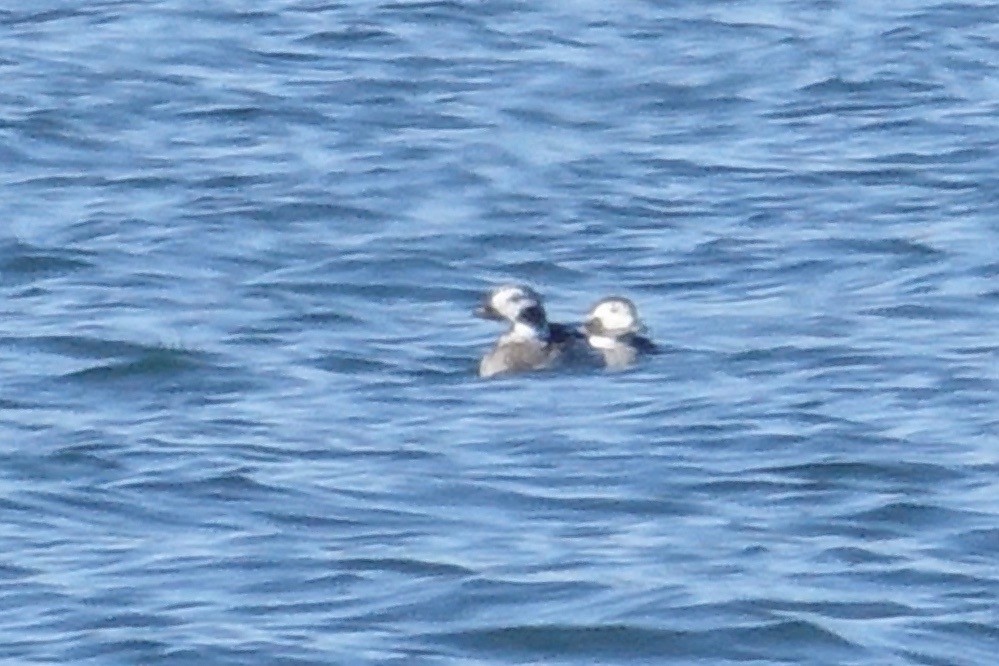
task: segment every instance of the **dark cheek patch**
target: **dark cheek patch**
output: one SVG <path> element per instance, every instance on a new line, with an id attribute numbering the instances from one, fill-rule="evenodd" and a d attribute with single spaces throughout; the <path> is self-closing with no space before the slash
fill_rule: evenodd
<path id="1" fill-rule="evenodd" d="M 518 318 L 520 320 L 535 327 L 539 327 L 545 324 L 545 315 L 542 309 L 538 306 L 532 306 L 522 310 Z"/>

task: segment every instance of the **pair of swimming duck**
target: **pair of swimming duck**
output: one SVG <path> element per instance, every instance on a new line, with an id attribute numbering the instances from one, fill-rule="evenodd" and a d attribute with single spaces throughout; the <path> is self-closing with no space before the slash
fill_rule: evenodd
<path id="1" fill-rule="evenodd" d="M 503 285 L 491 291 L 475 314 L 483 318 L 510 322 L 510 327 L 480 361 L 479 377 L 538 370 L 563 365 L 601 365 L 608 368 L 620 369 L 632 365 L 640 355 L 655 352 L 655 345 L 641 334 L 643 329 L 636 307 L 629 299 L 618 297 L 604 298 L 594 305 L 582 326 L 578 329 L 564 324 L 548 322 L 541 298 L 532 288 L 521 285 Z"/>

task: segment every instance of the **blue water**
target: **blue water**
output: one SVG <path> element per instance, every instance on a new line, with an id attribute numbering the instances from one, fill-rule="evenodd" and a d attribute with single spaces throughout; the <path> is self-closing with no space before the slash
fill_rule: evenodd
<path id="1" fill-rule="evenodd" d="M 4 663 L 171 664 L 992 664 L 999 653 L 999 124 L 999 12 L 988 2 L 472 2 L 113 0 L 6 4 L 0 14 L 0 658 Z M 473 368 L 499 330 L 469 314 L 485 288 L 504 280 L 527 281 L 544 294 L 554 319 L 577 322 L 596 298 L 616 292 L 635 299 L 662 353 L 628 372 L 570 371 L 479 381 Z"/>

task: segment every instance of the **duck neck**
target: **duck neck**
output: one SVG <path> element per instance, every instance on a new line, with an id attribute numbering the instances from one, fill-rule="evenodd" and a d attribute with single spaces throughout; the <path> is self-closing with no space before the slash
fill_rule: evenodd
<path id="1" fill-rule="evenodd" d="M 620 338 L 603 335 L 591 335 L 587 338 L 589 345 L 596 349 L 607 350 L 615 348 L 621 344 Z"/>
<path id="2" fill-rule="evenodd" d="M 508 339 L 518 341 L 532 339 L 539 339 L 544 341 L 548 341 L 550 337 L 550 331 L 546 322 L 538 325 L 517 320 L 515 320 L 507 334 Z"/>

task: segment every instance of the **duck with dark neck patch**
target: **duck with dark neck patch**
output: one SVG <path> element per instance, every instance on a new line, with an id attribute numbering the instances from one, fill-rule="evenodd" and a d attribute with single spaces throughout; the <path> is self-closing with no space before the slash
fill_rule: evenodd
<path id="1" fill-rule="evenodd" d="M 653 342 L 643 335 L 644 327 L 640 321 L 637 309 L 633 302 L 626 298 L 614 296 L 602 299 L 592 307 L 580 331 L 586 336 L 589 347 L 602 357 L 605 367 L 611 369 L 622 369 L 633 365 L 640 356 L 656 352 L 656 347 Z"/>
<path id="2" fill-rule="evenodd" d="M 541 298 L 532 288 L 521 285 L 503 285 L 491 291 L 487 296 L 482 306 L 476 310 L 476 315 L 487 319 L 510 322 L 510 328 L 497 341 L 491 350 L 484 355 L 479 366 L 479 377 L 489 377 L 500 374 L 523 372 L 548 368 L 560 363 L 571 347 L 582 339 L 570 326 L 548 322 Z"/>

